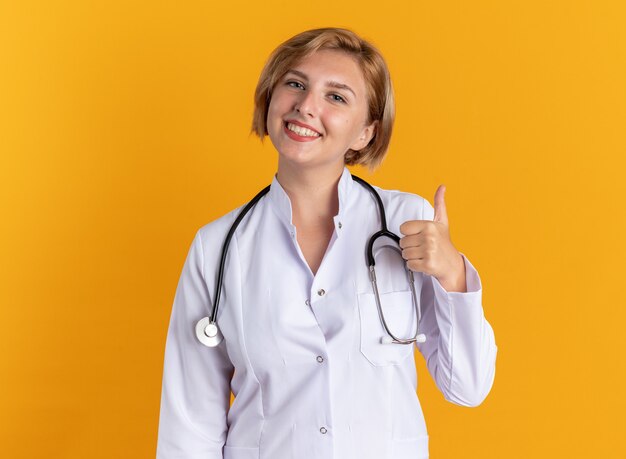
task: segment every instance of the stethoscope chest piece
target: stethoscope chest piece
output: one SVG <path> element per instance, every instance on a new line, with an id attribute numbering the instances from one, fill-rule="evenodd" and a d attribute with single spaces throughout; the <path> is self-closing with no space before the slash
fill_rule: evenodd
<path id="1" fill-rule="evenodd" d="M 209 347 L 216 347 L 223 340 L 223 336 L 219 329 L 215 323 L 211 323 L 209 317 L 205 317 L 199 321 L 196 325 L 196 335 L 199 341 L 203 344 Z"/>

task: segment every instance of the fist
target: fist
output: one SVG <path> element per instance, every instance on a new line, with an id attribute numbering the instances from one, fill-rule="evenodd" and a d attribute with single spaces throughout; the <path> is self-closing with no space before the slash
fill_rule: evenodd
<path id="1" fill-rule="evenodd" d="M 435 193 L 434 202 L 434 220 L 412 220 L 404 222 L 400 227 L 400 232 L 404 235 L 400 240 L 400 246 L 402 250 L 402 257 L 406 260 L 408 268 L 415 272 L 421 272 L 436 277 L 446 290 L 461 289 L 465 290 L 465 286 L 460 286 L 460 279 L 465 283 L 465 264 L 459 251 L 455 248 L 450 239 L 448 218 L 444 199 L 445 185 L 440 185 Z"/>

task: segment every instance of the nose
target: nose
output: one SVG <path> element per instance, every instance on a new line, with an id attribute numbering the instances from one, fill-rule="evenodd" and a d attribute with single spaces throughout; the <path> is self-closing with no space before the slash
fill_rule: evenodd
<path id="1" fill-rule="evenodd" d="M 294 108 L 297 112 L 304 116 L 316 116 L 318 109 L 316 97 L 313 91 L 308 90 L 306 91 L 302 91 L 300 97 L 296 100 Z"/>

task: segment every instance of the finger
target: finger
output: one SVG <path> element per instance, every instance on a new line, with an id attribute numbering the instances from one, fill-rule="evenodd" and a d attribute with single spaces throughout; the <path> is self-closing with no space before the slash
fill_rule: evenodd
<path id="1" fill-rule="evenodd" d="M 448 224 L 448 220 L 447 211 L 444 198 L 444 194 L 446 189 L 445 185 L 441 184 L 438 188 L 435 194 L 434 201 L 434 216 L 433 221 L 437 221 L 443 223 L 447 226 Z"/>
<path id="2" fill-rule="evenodd" d="M 406 260 L 419 260 L 423 258 L 424 256 L 424 249 L 421 247 L 408 247 L 410 248 L 403 249 L 402 252 L 402 257 Z"/>
<path id="3" fill-rule="evenodd" d="M 406 262 L 407 267 L 412 271 L 415 272 L 422 272 L 428 274 L 427 271 L 427 262 L 423 259 L 411 259 Z"/>
<path id="4" fill-rule="evenodd" d="M 422 233 L 405 236 L 401 238 L 399 244 L 401 248 L 415 247 L 423 244 L 424 238 L 424 232 L 420 232 Z"/>
<path id="5" fill-rule="evenodd" d="M 417 234 L 423 230 L 426 226 L 432 222 L 425 220 L 411 220 L 407 221 L 400 225 L 399 230 L 404 235 L 412 235 Z"/>

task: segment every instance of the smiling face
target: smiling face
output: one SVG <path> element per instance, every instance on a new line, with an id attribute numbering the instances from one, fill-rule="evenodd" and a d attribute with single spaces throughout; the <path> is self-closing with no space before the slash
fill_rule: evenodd
<path id="1" fill-rule="evenodd" d="M 375 123 L 367 125 L 368 103 L 366 84 L 361 70 L 355 59 L 344 52 L 324 49 L 317 51 L 295 64 L 277 83 L 272 94 L 267 117 L 267 128 L 269 136 L 280 157 L 279 162 L 288 162 L 295 166 L 327 166 L 343 168 L 344 156 L 348 149 L 359 150 L 368 144 L 374 133 Z"/>

